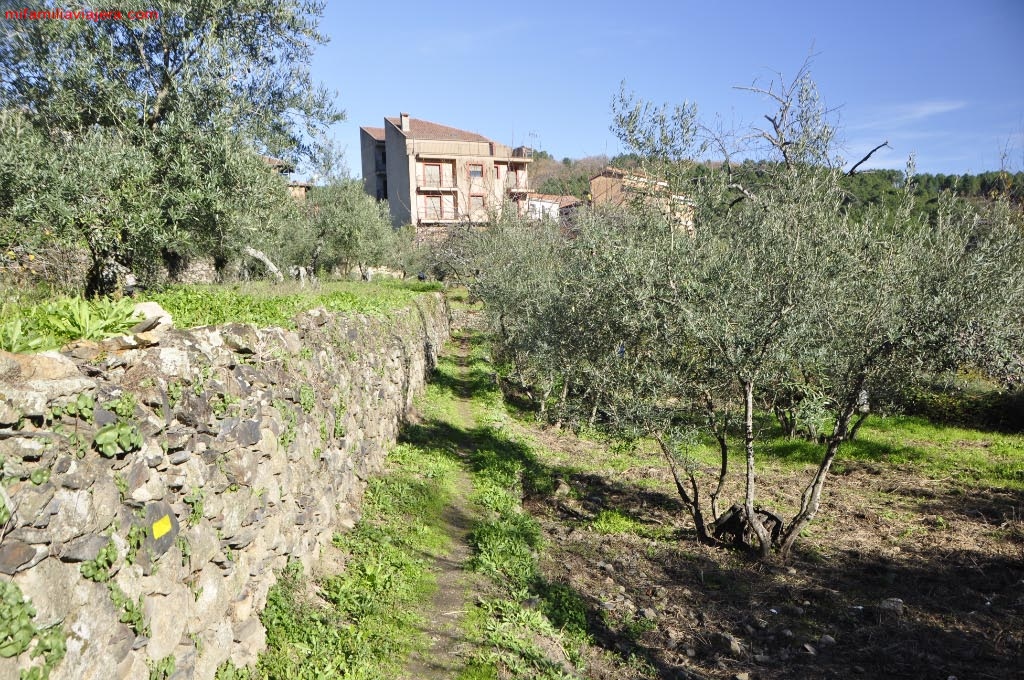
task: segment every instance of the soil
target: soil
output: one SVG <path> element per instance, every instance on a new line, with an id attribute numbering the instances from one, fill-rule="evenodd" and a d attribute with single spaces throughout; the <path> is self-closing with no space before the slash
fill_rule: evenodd
<path id="1" fill-rule="evenodd" d="M 519 436 L 535 444 L 542 461 L 558 479 L 554 493 L 524 497 L 524 507 L 541 522 L 547 542 L 538 560 L 545 580 L 572 588 L 585 602 L 593 647 L 584 651 L 587 678 L 727 678 L 731 680 L 829 678 L 1024 678 L 1024 493 L 1008 490 L 980 489 L 882 464 L 848 464 L 830 480 L 821 511 L 787 562 L 765 564 L 735 550 L 700 546 L 664 465 L 602 470 L 601 460 L 612 456 L 606 445 L 520 419 L 509 423 Z M 440 586 L 425 626 L 433 648 L 411 661 L 407 678 L 454 677 L 456 659 L 471 651 L 458 622 L 486 586 L 461 567 L 470 553 L 464 538 L 472 518 L 466 486 L 447 516 L 454 548 L 448 556 L 435 556 Z M 802 488 L 811 472 L 778 466 L 761 470 L 759 488 Z M 600 511 L 613 509 L 633 519 L 644 530 L 602 535 L 589 527 Z M 763 493 L 766 501 L 779 507 L 795 500 Z M 460 399 L 459 416 L 471 421 L 468 402 Z M 741 498 L 741 490 L 732 487 L 722 498 Z"/>
<path id="2" fill-rule="evenodd" d="M 570 585 L 588 601 L 592 632 L 603 647 L 644 659 L 663 678 L 1024 678 L 1024 496 L 1016 491 L 965 488 L 882 465 L 849 465 L 830 485 L 820 515 L 788 563 L 763 564 L 733 550 L 701 546 L 676 496 L 669 471 L 644 465 L 611 474 L 567 474 L 561 495 L 527 498 L 526 507 L 541 520 L 550 543 L 541 561 L 547 579 Z M 593 467 L 604 447 L 555 431 L 520 422 L 520 432 L 558 455 L 560 467 Z M 603 535 L 588 529 L 588 519 L 613 507 L 655 532 L 655 539 L 628 534 Z M 761 488 L 800 488 L 810 473 L 767 469 L 758 477 Z M 739 488 L 725 497 L 740 498 Z M 635 622 L 645 622 L 639 635 Z"/>

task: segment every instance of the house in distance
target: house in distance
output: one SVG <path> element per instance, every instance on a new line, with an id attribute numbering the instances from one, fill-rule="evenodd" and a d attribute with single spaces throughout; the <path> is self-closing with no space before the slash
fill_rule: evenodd
<path id="1" fill-rule="evenodd" d="M 521 215 L 527 210 L 529 185 L 528 168 L 532 160 L 530 150 L 525 147 L 512 148 L 490 140 L 476 133 L 410 117 L 406 112 L 395 118 L 385 117 L 383 127 L 361 127 L 360 134 L 362 173 L 366 192 L 375 198 L 388 200 L 392 223 L 396 226 L 415 224 L 418 237 L 430 237 L 442 234 L 449 223 L 484 222 L 510 205 Z"/>

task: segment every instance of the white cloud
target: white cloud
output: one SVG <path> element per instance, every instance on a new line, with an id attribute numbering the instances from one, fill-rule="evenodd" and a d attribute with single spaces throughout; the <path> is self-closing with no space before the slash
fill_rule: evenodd
<path id="1" fill-rule="evenodd" d="M 865 113 L 860 118 L 865 121 L 847 126 L 847 130 L 867 130 L 885 128 L 892 130 L 902 126 L 921 122 L 933 117 L 959 110 L 967 107 L 968 103 L 961 100 L 931 100 L 884 106 Z"/>

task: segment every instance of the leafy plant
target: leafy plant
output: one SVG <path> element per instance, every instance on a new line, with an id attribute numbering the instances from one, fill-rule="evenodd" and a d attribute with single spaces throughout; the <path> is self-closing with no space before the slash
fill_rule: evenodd
<path id="1" fill-rule="evenodd" d="M 176 667 L 175 657 L 172 654 L 164 657 L 157 661 L 149 661 L 149 680 L 165 680 L 173 675 Z"/>
<path id="2" fill-rule="evenodd" d="M 167 388 L 168 399 L 170 407 L 173 408 L 179 403 L 183 395 L 183 389 L 181 383 L 176 380 L 168 383 Z"/>
<path id="3" fill-rule="evenodd" d="M 92 422 L 95 403 L 94 399 L 90 394 L 84 393 L 80 393 L 75 399 L 64 406 L 64 412 L 73 416 L 80 416 L 88 422 Z"/>
<path id="4" fill-rule="evenodd" d="M 0 324 L 0 349 L 12 353 L 30 353 L 44 350 L 55 345 L 53 339 L 48 336 L 42 336 L 29 331 L 22 319 L 16 319 Z"/>
<path id="5" fill-rule="evenodd" d="M 274 399 L 274 405 L 285 420 L 285 426 L 279 437 L 280 446 L 287 450 L 295 440 L 297 433 L 297 417 L 295 411 L 284 400 L 278 399 Z"/>
<path id="6" fill-rule="evenodd" d="M 139 550 L 143 545 L 147 534 L 145 529 L 139 525 L 132 525 L 127 535 L 127 541 L 128 547 L 125 560 L 128 565 L 134 564 Z"/>
<path id="7" fill-rule="evenodd" d="M 90 580 L 98 582 L 106 582 L 110 579 L 111 575 L 110 569 L 116 561 L 118 556 L 116 544 L 111 541 L 98 552 L 96 559 L 83 562 L 80 566 L 80 572 L 82 576 Z"/>
<path id="8" fill-rule="evenodd" d="M 131 600 L 115 582 L 109 582 L 108 587 L 112 601 L 115 607 L 121 611 L 119 618 L 120 622 L 127 624 L 138 635 L 149 635 L 149 627 L 145 625 L 142 598 L 141 594 L 137 600 Z"/>
<path id="9" fill-rule="evenodd" d="M 113 477 L 114 482 L 119 494 L 119 500 L 123 503 L 127 495 L 128 489 L 127 479 L 125 477 L 121 472 L 115 472 Z"/>
<path id="10" fill-rule="evenodd" d="M 138 321 L 134 313 L 134 302 L 129 298 L 123 298 L 117 301 L 106 298 L 87 300 L 80 298 L 64 298 L 47 304 L 46 311 L 47 322 L 56 337 L 71 340 L 75 339 L 98 340 L 122 334 Z"/>
<path id="11" fill-rule="evenodd" d="M 31 603 L 24 599 L 20 589 L 16 584 L 0 580 L 0 658 L 12 658 L 28 650 L 35 641 L 30 653 L 31 659 L 42 657 L 43 662 L 42 666 L 33 666 L 22 670 L 21 675 L 22 680 L 47 680 L 51 672 L 63 658 L 66 652 L 65 634 L 59 625 L 43 628 L 37 627 L 33 622 L 36 612 Z"/>
<path id="12" fill-rule="evenodd" d="M 134 417 L 135 411 L 137 404 L 137 399 L 133 393 L 126 391 L 122 391 L 118 399 L 105 405 L 123 419 L 129 419 Z"/>
<path id="13" fill-rule="evenodd" d="M 312 413 L 315 406 L 315 393 L 313 389 L 310 385 L 304 384 L 300 388 L 300 398 L 299 403 L 305 413 Z"/>
<path id="14" fill-rule="evenodd" d="M 93 445 L 102 455 L 109 458 L 140 449 L 143 443 L 141 432 L 135 425 L 123 422 L 109 424 L 99 429 L 94 436 Z"/>
<path id="15" fill-rule="evenodd" d="M 204 512 L 203 501 L 204 493 L 201 488 L 196 488 L 183 498 L 183 502 L 189 506 L 190 510 L 187 522 L 189 526 L 194 526 L 202 519 Z"/>

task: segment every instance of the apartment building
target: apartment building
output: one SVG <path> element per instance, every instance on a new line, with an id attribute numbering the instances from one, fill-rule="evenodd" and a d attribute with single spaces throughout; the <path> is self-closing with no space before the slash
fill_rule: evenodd
<path id="1" fill-rule="evenodd" d="M 483 222 L 510 206 L 520 214 L 525 213 L 528 204 L 530 150 L 524 147 L 513 149 L 474 133 L 410 117 L 406 112 L 395 118 L 385 118 L 383 128 L 361 127 L 360 134 L 362 173 L 366 192 L 375 198 L 388 200 L 392 222 L 396 226 L 412 224 L 426 237 L 442 229 L 449 224 L 463 222 Z"/>

